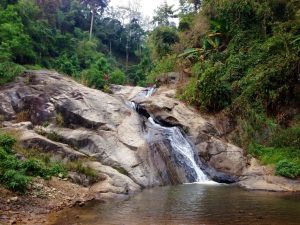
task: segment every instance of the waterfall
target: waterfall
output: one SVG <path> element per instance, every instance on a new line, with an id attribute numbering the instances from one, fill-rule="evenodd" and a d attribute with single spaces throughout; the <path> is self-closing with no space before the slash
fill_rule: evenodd
<path id="1" fill-rule="evenodd" d="M 165 127 L 154 120 L 145 109 L 140 106 L 134 102 L 131 102 L 127 104 L 135 110 L 140 114 L 148 118 L 148 139 L 158 134 L 165 140 L 167 140 L 171 148 L 170 151 L 170 155 L 178 167 L 180 167 L 185 174 L 186 179 L 184 179 L 190 183 L 198 182 L 196 183 L 216 183 L 209 180 L 209 179 L 200 168 L 198 164 L 199 160 L 196 154 L 195 154 L 193 145 L 190 143 L 181 130 L 181 129 L 175 126 L 173 127 Z M 146 98 L 151 96 L 155 91 L 155 87 L 151 88 L 148 88 L 140 92 L 136 97 L 141 98 Z M 150 142 L 152 140 L 147 140 Z"/>
<path id="2" fill-rule="evenodd" d="M 178 127 L 164 127 L 156 123 L 153 119 L 154 118 L 149 117 L 149 122 L 156 128 L 161 130 L 162 136 L 164 136 L 168 141 L 169 139 L 174 155 L 174 156 L 178 162 L 184 169 L 186 173 L 190 173 L 190 177 L 189 181 L 192 182 L 199 182 L 203 183 L 204 182 L 209 181 L 208 177 L 205 175 L 196 162 L 195 158 L 195 154 L 194 150 L 192 146 L 189 142 L 184 136 L 181 131 Z"/>

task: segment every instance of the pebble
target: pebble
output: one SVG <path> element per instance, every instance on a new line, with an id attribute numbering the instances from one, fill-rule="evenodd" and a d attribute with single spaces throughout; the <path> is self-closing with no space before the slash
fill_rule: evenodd
<path id="1" fill-rule="evenodd" d="M 18 197 L 13 197 L 9 200 L 13 201 L 17 201 L 18 199 Z"/>
<path id="2" fill-rule="evenodd" d="M 81 207 L 82 207 L 86 204 L 83 202 L 79 202 L 78 206 L 79 205 Z"/>

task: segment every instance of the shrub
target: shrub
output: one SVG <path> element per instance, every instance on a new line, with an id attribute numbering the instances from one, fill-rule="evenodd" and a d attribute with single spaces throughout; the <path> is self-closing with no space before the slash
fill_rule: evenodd
<path id="1" fill-rule="evenodd" d="M 76 54 L 75 54 L 71 56 L 66 54 L 63 54 L 57 58 L 55 64 L 56 64 L 55 68 L 59 71 L 64 73 L 68 75 L 71 75 L 76 77 L 78 74 L 80 69 L 79 65 L 79 61 Z"/>
<path id="2" fill-rule="evenodd" d="M 24 192 L 27 188 L 31 181 L 31 179 L 30 177 L 25 175 L 21 172 L 14 170 L 7 170 L 4 174 L 1 180 L 5 187 L 6 187 L 11 190 L 20 192 Z"/>
<path id="3" fill-rule="evenodd" d="M 21 66 L 11 62 L 1 62 L 0 65 L 0 85 L 2 85 L 11 82 L 15 79 L 15 77 L 23 73 L 24 72 L 24 68 Z"/>
<path id="4" fill-rule="evenodd" d="M 197 92 L 198 86 L 198 82 L 196 78 L 194 78 L 189 81 L 189 82 L 183 89 L 179 90 L 179 96 L 178 94 L 179 99 L 183 100 L 190 104 L 197 105 L 199 105 L 199 93 Z"/>
<path id="5" fill-rule="evenodd" d="M 300 149 L 300 126 L 295 126 L 297 127 L 292 127 L 284 130 L 280 129 L 279 131 L 275 133 L 273 137 L 272 136 L 271 145 L 272 145 L 276 147 L 291 147 Z"/>
<path id="6" fill-rule="evenodd" d="M 297 163 L 292 161 L 284 160 L 280 160 L 276 165 L 276 174 L 279 175 L 284 176 L 290 178 L 295 178 L 299 176 L 300 174 L 300 167 L 299 162 Z"/>
<path id="7" fill-rule="evenodd" d="M 6 134 L 0 134 L 0 183 L 9 189 L 15 191 L 24 192 L 30 183 L 33 177 L 39 176 L 45 179 L 48 179 L 52 176 L 56 176 L 61 173 L 64 174 L 66 173 L 62 165 L 50 163 L 47 157 L 39 157 L 46 160 L 43 161 L 30 156 L 29 159 L 23 160 L 19 160 L 12 152 L 12 148 L 15 142 L 15 139 Z"/>
<path id="8" fill-rule="evenodd" d="M 164 73 L 170 72 L 174 71 L 174 70 L 176 63 L 177 60 L 176 55 L 169 55 L 160 60 L 155 63 L 154 67 L 150 73 L 147 77 L 147 82 L 152 84 L 155 83 L 157 78 L 161 76 L 164 76 Z"/>
<path id="9" fill-rule="evenodd" d="M 198 82 L 199 100 L 200 106 L 205 109 L 213 111 L 218 111 L 223 109 L 231 103 L 231 89 L 229 84 L 225 81 L 221 79 L 224 68 L 222 64 L 217 64 L 205 70 L 205 71 L 200 77 Z"/>
<path id="10" fill-rule="evenodd" d="M 0 133 L 0 147 L 2 147 L 6 152 L 10 152 L 13 146 L 16 142 L 15 138 L 14 138 L 9 135 L 4 133 Z"/>
<path id="11" fill-rule="evenodd" d="M 44 165 L 41 161 L 34 159 L 29 159 L 22 164 L 22 168 L 27 175 L 32 176 L 39 176 L 44 178 L 47 177 L 48 174 L 46 173 L 48 172 Z"/>
<path id="12" fill-rule="evenodd" d="M 125 75 L 120 69 L 117 69 L 113 71 L 110 76 L 110 83 L 115 84 L 123 85 L 124 84 L 126 80 L 126 76 Z"/>
<path id="13" fill-rule="evenodd" d="M 172 53 L 172 45 L 173 45 L 179 41 L 179 37 L 177 33 L 175 28 L 169 27 L 157 27 L 152 33 L 150 37 L 151 41 L 152 47 L 153 58 L 158 59 L 159 59 Z"/>

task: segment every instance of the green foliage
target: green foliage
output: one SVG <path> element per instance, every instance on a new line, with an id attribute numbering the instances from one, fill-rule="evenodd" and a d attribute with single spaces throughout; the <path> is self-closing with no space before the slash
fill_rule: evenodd
<path id="1" fill-rule="evenodd" d="M 25 175 L 21 172 L 14 170 L 8 170 L 3 174 L 3 178 L 1 180 L 5 187 L 13 191 L 22 192 L 23 192 L 26 190 L 32 179 L 28 176 Z"/>
<path id="2" fill-rule="evenodd" d="M 76 55 L 70 56 L 66 54 L 63 54 L 56 59 L 55 66 L 57 70 L 64 73 L 68 75 L 72 75 L 76 77 L 77 77 L 79 70 L 80 70 L 79 63 L 78 59 Z"/>
<path id="3" fill-rule="evenodd" d="M 157 28 L 151 33 L 150 40 L 152 51 L 153 56 L 151 56 L 155 59 L 160 59 L 165 56 L 169 55 L 172 51 L 172 45 L 179 41 L 179 37 L 177 32 L 175 28 L 162 26 L 164 27 L 159 27 Z"/>
<path id="4" fill-rule="evenodd" d="M 198 81 L 198 89 L 201 90 L 199 97 L 199 101 L 200 105 L 206 109 L 213 111 L 222 109 L 229 105 L 231 102 L 231 89 L 229 84 L 225 81 L 219 78 L 223 75 L 222 74 L 225 67 L 221 64 L 215 64 L 214 66 L 207 69 L 205 71 L 200 77 Z"/>
<path id="5" fill-rule="evenodd" d="M 153 84 L 155 83 L 157 78 L 161 76 L 164 76 L 164 73 L 170 72 L 174 71 L 174 66 L 175 68 L 177 58 L 176 55 L 168 55 L 155 63 L 154 66 L 151 71 L 148 75 L 147 78 L 147 82 Z"/>
<path id="6" fill-rule="evenodd" d="M 0 49 L 2 50 L 0 54 L 0 59 L 5 60 L 14 60 L 20 63 L 30 62 L 35 57 L 32 48 L 30 37 L 24 31 L 24 26 L 21 19 L 18 15 L 18 6 L 14 5 L 9 5 L 4 11 L 1 7 L 0 10 Z"/>
<path id="7" fill-rule="evenodd" d="M 30 158 L 25 160 L 21 160 L 16 157 L 11 149 L 16 142 L 14 138 L 7 134 L 0 134 L 0 183 L 9 189 L 15 191 L 22 192 L 26 191 L 27 187 L 31 182 L 33 177 L 39 176 L 45 179 L 48 179 L 52 176 L 56 176 L 60 173 L 65 173 L 64 169 L 61 165 L 55 164 L 50 164 L 46 165 L 46 163 L 38 159 L 34 158 Z"/>
<path id="8" fill-rule="evenodd" d="M 15 76 L 18 75 L 21 69 L 17 64 L 24 65 L 28 68 L 44 68 L 55 69 L 76 79 L 84 81 L 88 86 L 99 88 L 103 88 L 106 82 L 102 81 L 105 74 L 109 75 L 113 71 L 119 71 L 123 68 L 117 63 L 115 56 L 120 62 L 125 57 L 125 53 L 128 53 L 129 62 L 138 62 L 141 57 L 143 46 L 145 32 L 142 28 L 138 19 L 132 20 L 124 26 L 115 16 L 104 16 L 100 13 L 95 13 L 102 10 L 108 5 L 108 1 L 97 2 L 93 1 L 81 1 L 77 0 L 65 1 L 50 1 L 42 2 L 31 0 L 8 1 L 4 0 L 0 7 L 0 85 L 12 81 Z M 89 38 L 88 32 L 90 28 L 91 16 L 91 8 L 94 15 L 94 21 L 93 38 Z M 112 74 L 116 77 L 118 83 L 123 82 L 122 74 L 119 72 Z"/>
<path id="9" fill-rule="evenodd" d="M 291 178 L 297 178 L 300 174 L 300 149 L 299 134 L 300 130 L 299 128 L 299 124 L 295 125 L 297 126 L 286 129 L 279 129 L 275 132 L 273 132 L 272 138 L 265 144 L 270 146 L 268 147 L 264 146 L 255 144 L 251 144 L 249 149 L 250 153 L 259 158 L 260 158 L 263 163 L 268 164 L 276 164 L 276 174 L 278 175 L 285 176 Z"/>
<path id="10" fill-rule="evenodd" d="M 276 165 L 276 174 L 279 175 L 291 178 L 295 178 L 299 176 L 300 174 L 300 166 L 299 162 L 292 162 L 285 160 L 280 160 Z"/>
<path id="11" fill-rule="evenodd" d="M 185 89 L 179 90 L 179 93 L 178 98 L 185 101 L 190 104 L 195 105 L 199 104 L 199 93 L 197 92 L 198 86 L 198 80 L 195 78 L 191 78 L 193 79 L 190 79 L 188 84 L 183 88 Z"/>
<path id="12" fill-rule="evenodd" d="M 129 82 L 136 85 L 137 84 L 140 86 L 145 86 L 146 84 L 146 77 L 153 68 L 153 63 L 150 54 L 150 49 L 146 48 L 144 48 L 142 54 L 142 58 L 139 64 L 130 66 L 126 72 L 126 76 L 128 77 Z"/>
<path id="13" fill-rule="evenodd" d="M 273 136 L 271 140 L 271 145 L 277 147 L 288 147 L 293 148 L 300 149 L 300 127 L 298 124 L 297 126 L 286 129 L 281 129 L 276 132 Z"/>
<path id="14" fill-rule="evenodd" d="M 179 57 L 186 61 L 187 67 L 192 67 L 193 76 L 185 87 L 179 90 L 178 97 L 208 112 L 222 111 L 231 118 L 235 128 L 227 137 L 236 144 L 248 150 L 253 155 L 259 158 L 263 163 L 276 165 L 276 174 L 294 178 L 299 176 L 300 154 L 300 137 L 299 122 L 295 122 L 293 118 L 299 115 L 298 105 L 299 101 L 299 68 L 300 56 L 299 41 L 300 19 L 299 15 L 300 5 L 298 1 L 289 0 L 283 1 L 267 1 L 247 0 L 243 1 L 217 0 L 204 0 L 201 12 L 195 15 L 191 28 L 180 34 L 181 38 L 179 48 L 184 46 L 185 51 L 181 50 Z M 208 19 L 210 26 L 207 30 L 196 17 Z M 194 30 L 202 34 L 197 43 L 186 41 L 195 37 Z"/>
<path id="15" fill-rule="evenodd" d="M 110 69 L 109 65 L 107 61 L 104 57 L 100 56 L 99 57 L 93 64 L 92 63 L 88 69 L 82 71 L 81 74 L 81 79 L 85 80 L 87 82 L 88 86 L 97 88 L 102 89 L 104 86 L 108 81 L 109 80 L 105 80 L 105 76 L 108 76 L 110 71 Z"/>
<path id="16" fill-rule="evenodd" d="M 158 8 L 155 12 L 156 15 L 153 18 L 153 23 L 157 23 L 159 27 L 160 26 L 164 26 L 166 27 L 171 25 L 169 24 L 171 24 L 169 19 L 175 17 L 175 11 L 173 9 L 174 6 L 172 4 L 171 6 L 166 3 L 164 4 L 163 4 L 159 7 Z"/>
<path id="17" fill-rule="evenodd" d="M 117 84 L 122 85 L 124 84 L 126 80 L 126 76 L 125 75 L 120 69 L 117 69 L 113 71 L 110 75 L 110 82 L 113 84 Z"/>
<path id="18" fill-rule="evenodd" d="M 24 72 L 24 68 L 23 67 L 11 62 L 1 62 L 0 65 L 0 85 L 7 84 L 5 83 L 12 82 L 15 78 L 15 77 L 23 73 Z"/>
<path id="19" fill-rule="evenodd" d="M 0 133 L 0 147 L 7 152 L 10 152 L 13 146 L 16 142 L 15 138 L 14 138 L 9 135 L 4 133 Z"/>

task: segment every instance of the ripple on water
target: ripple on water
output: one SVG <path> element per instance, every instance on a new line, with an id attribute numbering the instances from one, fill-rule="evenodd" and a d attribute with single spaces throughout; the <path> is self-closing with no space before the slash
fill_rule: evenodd
<path id="1" fill-rule="evenodd" d="M 54 224 L 58 225 L 62 224 L 67 225 L 75 224 L 94 225 L 118 225 L 153 224 L 157 225 L 164 224 L 182 224 L 191 225 L 195 224 L 242 225 L 296 225 L 300 224 L 300 199 L 299 194 L 276 193 L 270 192 L 259 192 L 247 191 L 228 185 L 212 185 L 191 184 L 187 185 L 181 185 L 174 187 L 163 187 L 146 190 L 134 196 L 128 200 L 103 204 L 93 202 L 81 208 L 73 208 L 56 215 Z"/>

